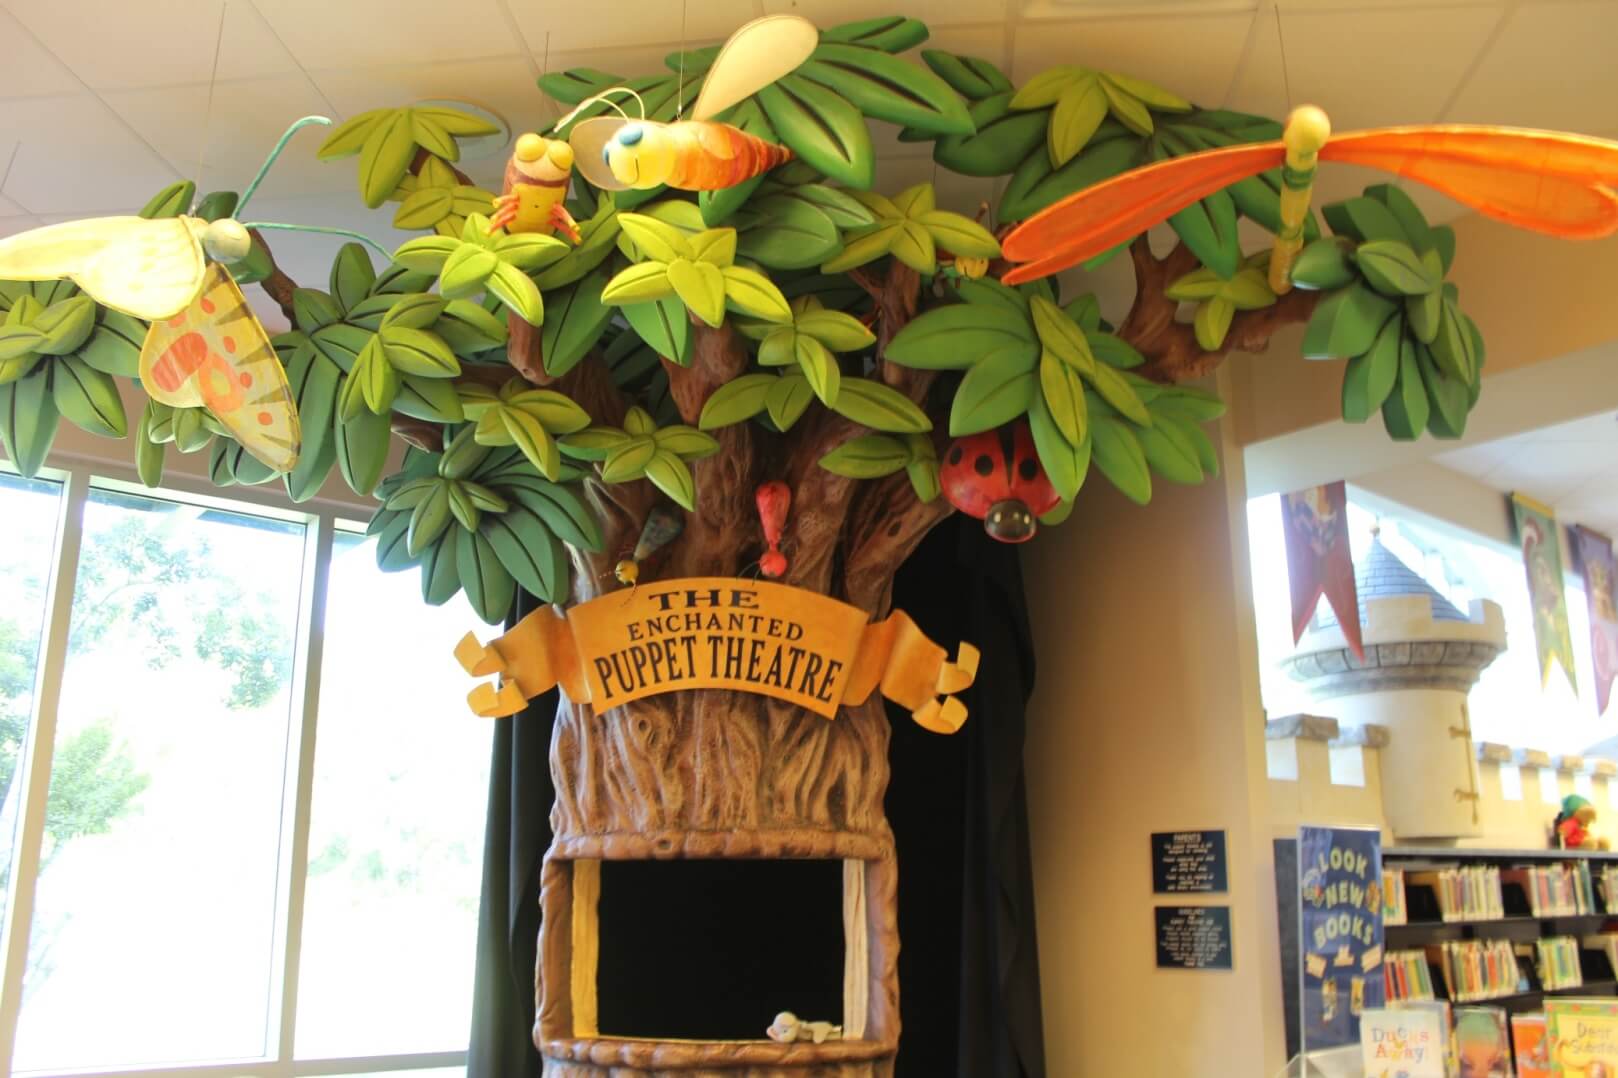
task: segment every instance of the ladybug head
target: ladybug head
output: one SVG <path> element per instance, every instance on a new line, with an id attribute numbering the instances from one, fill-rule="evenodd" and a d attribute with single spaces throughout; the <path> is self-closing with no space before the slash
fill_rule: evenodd
<path id="1" fill-rule="evenodd" d="M 1020 423 L 956 439 L 947 450 L 941 473 L 941 483 L 946 499 L 959 510 L 984 522 L 986 532 L 998 541 L 1014 543 L 1030 540 L 1036 532 L 1038 517 L 1054 508 L 1060 500 L 1039 462 L 1027 423 Z"/>

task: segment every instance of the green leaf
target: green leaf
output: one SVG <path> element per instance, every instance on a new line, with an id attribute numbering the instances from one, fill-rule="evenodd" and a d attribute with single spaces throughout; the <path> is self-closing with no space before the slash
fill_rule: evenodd
<path id="1" fill-rule="evenodd" d="M 385 351 L 379 338 L 373 338 L 372 342 L 360 355 L 350 376 L 350 382 L 359 385 L 366 407 L 375 412 L 388 412 L 399 388 L 399 374 L 388 361 Z M 351 417 L 351 413 L 345 411 L 345 416 Z"/>
<path id="2" fill-rule="evenodd" d="M 348 243 L 339 248 L 330 272 L 330 294 L 342 311 L 347 312 L 368 296 L 376 278 L 375 269 L 365 248 L 357 243 Z"/>
<path id="3" fill-rule="evenodd" d="M 1235 305 L 1229 300 L 1222 297 L 1216 297 L 1198 305 L 1194 317 L 1194 332 L 1198 345 L 1206 351 L 1217 351 L 1222 345 L 1230 327 L 1235 311 Z"/>
<path id="4" fill-rule="evenodd" d="M 568 244 L 554 236 L 536 233 L 519 233 L 493 236 L 490 247 L 501 261 L 527 273 L 549 266 L 564 257 L 570 249 Z M 468 216 L 468 226 L 474 225 L 482 215 L 474 214 Z M 483 234 L 483 228 L 475 228 L 479 234 Z"/>
<path id="5" fill-rule="evenodd" d="M 1041 357 L 1038 370 L 1040 386 L 1046 411 L 1063 438 L 1072 445 L 1082 444 L 1088 435 L 1088 413 L 1082 382 L 1073 367 L 1048 352 Z"/>
<path id="6" fill-rule="evenodd" d="M 509 336 L 505 320 L 491 313 L 476 303 L 465 300 L 454 300 L 446 304 L 442 313 L 432 328 L 441 337 L 460 355 L 473 355 L 504 344 Z"/>
<path id="7" fill-rule="evenodd" d="M 1192 438 L 1185 429 L 1171 419 L 1148 428 L 1136 429 L 1134 433 L 1142 449 L 1145 460 L 1153 471 L 1173 482 L 1190 485 L 1202 482 L 1205 476 L 1200 456 Z"/>
<path id="8" fill-rule="evenodd" d="M 1095 463 L 1114 486 L 1136 503 L 1146 505 L 1151 499 L 1151 478 L 1143 449 L 1133 427 L 1110 416 L 1097 415 L 1092 418 L 1092 450 Z"/>
<path id="9" fill-rule="evenodd" d="M 1027 411 L 1032 400 L 1039 392 L 1035 358 L 1019 351 L 1005 350 L 980 359 L 969 369 L 956 390 L 951 409 L 949 431 L 953 438 L 1001 426 Z"/>
<path id="10" fill-rule="evenodd" d="M 388 363 L 400 373 L 425 378 L 449 378 L 460 374 L 461 366 L 454 354 L 442 339 L 430 332 L 399 325 L 389 325 L 379 331 L 378 337 Z"/>
<path id="11" fill-rule="evenodd" d="M 1362 354 L 1370 347 L 1382 326 L 1398 309 L 1392 302 L 1362 284 L 1355 284 L 1327 296 L 1318 304 L 1307 326 L 1302 346 L 1304 357 L 1312 359 L 1335 358 Z"/>
<path id="12" fill-rule="evenodd" d="M 1002 306 L 979 303 L 946 305 L 923 313 L 906 324 L 888 345 L 884 356 L 889 360 L 911 368 L 936 370 L 967 368 L 980 358 L 1004 351 L 1020 358 L 1031 371 L 1039 356 L 1040 344 L 1027 317 Z"/>
<path id="13" fill-rule="evenodd" d="M 843 312 L 822 309 L 806 310 L 796 317 L 795 326 L 797 332 L 809 335 L 833 351 L 840 352 L 860 351 L 875 344 L 875 335 L 859 320 Z"/>
<path id="14" fill-rule="evenodd" d="M 867 116 L 935 134 L 970 134 L 974 127 L 963 102 L 941 78 L 902 59 L 864 47 L 824 41 L 797 71 L 798 75 L 834 89 Z"/>
<path id="15" fill-rule="evenodd" d="M 600 301 L 606 274 L 597 272 L 566 288 L 551 294 L 549 312 L 542 331 L 542 349 L 545 368 L 548 374 L 558 377 L 572 369 L 601 337 L 611 318 L 612 310 Z"/>
<path id="16" fill-rule="evenodd" d="M 1432 357 L 1444 374 L 1465 384 L 1471 384 L 1477 377 L 1475 358 L 1472 352 L 1472 340 L 1453 301 L 1446 299 L 1443 304 L 1438 332 L 1430 346 Z"/>
<path id="17" fill-rule="evenodd" d="M 1099 77 L 1098 82 L 1106 97 L 1110 113 L 1131 130 L 1144 137 L 1153 134 L 1154 124 L 1150 112 L 1145 103 L 1122 87 L 1110 76 L 1104 74 Z"/>
<path id="18" fill-rule="evenodd" d="M 460 241 L 452 237 L 435 235 L 412 239 L 397 248 L 394 254 L 395 262 L 410 271 L 437 274 L 450 256 L 461 246 Z M 300 328 L 310 329 L 300 322 Z"/>
<path id="19" fill-rule="evenodd" d="M 1047 148 L 1052 167 L 1059 168 L 1066 164 L 1087 145 L 1108 113 L 1108 98 L 1093 74 L 1087 74 L 1067 83 L 1055 101 L 1047 133 Z"/>
<path id="20" fill-rule="evenodd" d="M 1101 74 L 1102 80 L 1156 110 L 1174 112 L 1183 112 L 1191 110 L 1193 106 L 1190 102 L 1169 91 L 1149 82 L 1113 72 Z"/>
<path id="21" fill-rule="evenodd" d="M 765 409 L 768 392 L 779 380 L 777 376 L 759 373 L 739 376 L 718 387 L 705 401 L 698 423 L 699 429 L 708 430 L 731 425 L 751 418 Z"/>
<path id="22" fill-rule="evenodd" d="M 516 473 L 505 471 L 497 475 L 502 490 L 529 511 L 536 514 L 556 536 L 577 549 L 598 552 L 604 550 L 604 540 L 593 512 L 585 501 L 570 487 L 552 483 L 530 473 Z"/>
<path id="23" fill-rule="evenodd" d="M 360 192 L 368 208 L 378 208 L 397 187 L 414 157 L 416 150 L 409 109 L 402 109 L 393 112 L 372 127 L 360 150 L 359 173 Z M 322 149 L 329 149 L 339 132 L 335 132 Z"/>
<path id="24" fill-rule="evenodd" d="M 417 557 L 443 534 L 452 522 L 449 507 L 449 482 L 436 479 L 412 510 L 408 533 L 407 551 L 411 557 Z"/>
<path id="25" fill-rule="evenodd" d="M 1407 193 L 1400 188 L 1389 184 L 1378 184 L 1366 188 L 1364 194 L 1384 204 L 1400 227 L 1405 241 L 1420 255 L 1433 248 L 1433 242 L 1430 228 L 1424 215 Z"/>
<path id="26" fill-rule="evenodd" d="M 1380 240 L 1407 242 L 1407 237 L 1403 229 L 1387 207 L 1375 199 L 1363 195 L 1323 207 L 1322 213 L 1335 234 L 1347 236 L 1361 243 Z"/>
<path id="27" fill-rule="evenodd" d="M 454 199 L 452 191 L 446 188 L 427 187 L 414 192 L 403 200 L 393 219 L 393 227 L 405 230 L 431 230 L 454 212 Z"/>
<path id="28" fill-rule="evenodd" d="M 759 91 L 756 98 L 770 123 L 784 143 L 810 166 L 837 182 L 863 190 L 870 187 L 874 178 L 875 157 L 866 122 L 859 109 L 838 94 L 799 75 L 788 75 Z"/>
<path id="29" fill-rule="evenodd" d="M 498 263 L 486 282 L 487 290 L 495 296 L 512 312 L 534 326 L 540 326 L 545 318 L 541 294 L 531 278 L 515 267 L 505 263 Z"/>
<path id="30" fill-rule="evenodd" d="M 538 515 L 525 507 L 498 516 L 484 517 L 479 534 L 487 540 L 504 568 L 523 588 L 544 602 L 565 601 L 569 575 L 567 559 L 560 549 L 561 544 Z"/>
<path id="31" fill-rule="evenodd" d="M 195 193 L 195 183 L 187 180 L 173 182 L 162 189 L 139 211 L 138 216 L 148 219 L 171 218 L 189 212 Z"/>
<path id="32" fill-rule="evenodd" d="M 1012 85 L 1003 73 L 989 61 L 975 57 L 949 53 L 941 50 L 929 49 L 921 52 L 922 60 L 953 89 L 970 100 L 974 101 L 1011 91 Z"/>
<path id="33" fill-rule="evenodd" d="M 1367 282 L 1380 293 L 1390 296 L 1420 296 L 1437 290 L 1443 280 L 1430 274 L 1419 255 L 1406 243 L 1393 240 L 1374 240 L 1360 244 L 1355 253 L 1355 259 Z"/>
<path id="34" fill-rule="evenodd" d="M 820 467 L 836 475 L 857 479 L 872 479 L 892 474 L 906 467 L 911 461 L 911 451 L 905 442 L 889 435 L 874 434 L 855 438 L 840 445 L 819 459 Z"/>
<path id="35" fill-rule="evenodd" d="M 41 469 L 51 446 L 58 424 L 59 414 L 53 400 L 48 370 L 38 370 L 28 376 L 0 385 L 0 440 L 8 457 L 23 476 L 31 478 Z"/>
<path id="36" fill-rule="evenodd" d="M 1030 430 L 1040 462 L 1053 486 L 1065 500 L 1071 501 L 1082 485 L 1088 472 L 1092 449 L 1092 442 L 1089 436 L 1075 446 L 1064 438 L 1049 411 L 1042 396 L 1036 396 L 1029 411 Z"/>
<path id="37" fill-rule="evenodd" d="M 1085 334 L 1093 355 L 1096 359 L 1116 369 L 1133 369 L 1145 363 L 1144 356 L 1130 344 L 1114 334 L 1097 331 L 1087 330 Z"/>
<path id="38" fill-rule="evenodd" d="M 1420 346 L 1407 336 L 1401 336 L 1400 349 L 1399 378 L 1394 389 L 1383 404 L 1382 411 L 1385 429 L 1392 438 L 1405 441 L 1417 439 L 1427 426 L 1430 415 L 1430 404 L 1420 371 L 1416 350 Z"/>
<path id="39" fill-rule="evenodd" d="M 1428 428 L 1435 436 L 1443 438 L 1457 438 L 1463 436 L 1471 404 L 1470 393 L 1466 383 L 1441 371 L 1427 346 L 1417 344 L 1414 350 L 1429 404 Z"/>
<path id="40" fill-rule="evenodd" d="M 917 220 L 926 230 L 938 246 L 957 256 L 968 257 L 993 258 L 1000 255 L 1000 246 L 991 233 L 976 222 L 960 214 L 947 211 L 934 210 L 920 215 Z"/>
<path id="41" fill-rule="evenodd" d="M 150 434 L 156 410 L 167 407 L 149 399 L 136 428 L 137 472 L 143 484 L 150 488 L 161 485 L 166 449 L 164 443 L 154 442 Z"/>
<path id="42" fill-rule="evenodd" d="M 1169 224 L 1202 263 L 1223 277 L 1233 276 L 1240 267 L 1241 253 L 1234 202 L 1227 191 L 1218 191 L 1172 215 Z"/>
<path id="43" fill-rule="evenodd" d="M 690 242 L 696 261 L 722 267 L 730 265 L 735 261 L 738 248 L 737 229 L 726 227 L 708 229 L 692 237 Z"/>
<path id="44" fill-rule="evenodd" d="M 63 356 L 76 351 L 83 346 L 95 328 L 96 316 L 96 305 L 89 295 L 81 293 L 50 305 L 33 320 L 32 327 L 43 335 L 33 349 L 43 355 Z"/>
<path id="45" fill-rule="evenodd" d="M 710 326 L 717 326 L 723 321 L 726 301 L 726 282 L 719 267 L 705 262 L 695 262 L 680 256 L 667 264 L 667 277 L 684 305 Z"/>
<path id="46" fill-rule="evenodd" d="M 349 316 L 351 321 L 360 309 L 386 303 L 386 309 L 372 328 L 394 327 L 425 330 L 432 326 L 444 312 L 446 304 L 442 298 L 428 293 L 410 293 L 396 296 L 374 296 L 352 309 Z"/>
<path id="47" fill-rule="evenodd" d="M 932 429 L 932 422 L 918 406 L 902 393 L 880 382 L 866 378 L 847 378 L 842 380 L 833 410 L 854 421 L 878 431 L 897 433 L 923 433 Z"/>
<path id="48" fill-rule="evenodd" d="M 701 459 L 719 452 L 720 444 L 716 439 L 690 426 L 678 424 L 662 428 L 653 432 L 653 437 L 660 450 L 670 452 L 684 460 Z"/>
<path id="49" fill-rule="evenodd" d="M 118 377 L 132 378 L 137 376 L 139 357 L 147 330 L 146 324 L 126 314 L 103 308 L 91 335 L 79 350 L 79 355 L 94 368 Z"/>
<path id="50" fill-rule="evenodd" d="M 440 291 L 448 299 L 467 297 L 484 289 L 485 283 L 501 264 L 499 259 L 493 251 L 463 242 L 448 256 L 442 267 L 439 277 Z"/>
<path id="51" fill-rule="evenodd" d="M 845 238 L 842 252 L 821 265 L 822 274 L 839 274 L 866 264 L 889 253 L 904 235 L 904 221 L 888 221 L 857 230 Z"/>
<path id="52" fill-rule="evenodd" d="M 916 221 L 907 220 L 901 223 L 892 243 L 891 252 L 898 260 L 921 274 L 930 275 L 936 272 L 936 247 L 931 234 L 922 224 Z"/>
<path id="53" fill-rule="evenodd" d="M 645 476 L 670 498 L 687 510 L 694 509 L 696 490 L 690 468 L 674 453 L 659 449 L 645 467 Z"/>
<path id="54" fill-rule="evenodd" d="M 390 417 L 387 413 L 379 414 L 362 409 L 359 414 L 350 419 L 336 421 L 334 428 L 337 463 L 345 481 L 356 494 L 368 495 L 375 489 L 386 463 L 390 444 Z"/>
<path id="55" fill-rule="evenodd" d="M 654 439 L 648 435 L 639 435 L 633 437 L 609 453 L 602 465 L 601 477 L 604 482 L 619 483 L 641 478 L 657 453 L 657 447 Z"/>
<path id="56" fill-rule="evenodd" d="M 449 529 L 443 535 L 440 541 L 426 552 L 420 560 L 423 598 L 429 605 L 438 606 L 446 602 L 460 590 L 457 563 L 458 544 L 466 535 L 458 529 Z"/>
<path id="57" fill-rule="evenodd" d="M 458 574 L 462 588 L 475 613 L 486 623 L 498 624 L 504 621 L 510 611 L 515 595 L 515 581 L 507 570 L 492 543 L 482 533 L 470 533 L 459 537 L 456 554 Z"/>
<path id="58" fill-rule="evenodd" d="M 1370 348 L 1364 353 L 1349 360 L 1344 376 L 1342 395 L 1342 412 L 1345 422 L 1362 423 L 1382 407 L 1393 387 L 1399 374 L 1404 337 L 1404 320 L 1393 316 L 1384 323 Z"/>
<path id="59" fill-rule="evenodd" d="M 1342 287 L 1354 280 L 1354 266 L 1349 257 L 1351 249 L 1341 238 L 1322 237 L 1307 245 L 1299 254 L 1292 268 L 1291 279 L 1295 286 L 1306 289 L 1329 290 Z"/>
<path id="60" fill-rule="evenodd" d="M 316 153 L 318 159 L 324 161 L 334 160 L 361 152 L 376 127 L 396 110 L 383 108 L 362 112 L 332 129 Z"/>
<path id="61" fill-rule="evenodd" d="M 622 305 L 663 299 L 673 294 L 674 286 L 668 275 L 668 266 L 660 262 L 642 262 L 631 265 L 617 274 L 604 286 L 601 296 L 602 302 L 611 305 Z"/>
<path id="62" fill-rule="evenodd" d="M 1430 345 L 1435 341 L 1441 329 L 1444 305 L 1442 290 L 1436 289 L 1424 295 L 1408 297 L 1405 301 L 1404 309 L 1412 333 L 1418 341 Z"/>
<path id="63" fill-rule="evenodd" d="M 1041 295 L 1033 295 L 1030 300 L 1030 312 L 1040 341 L 1044 349 L 1052 353 L 1060 360 L 1073 366 L 1082 373 L 1088 374 L 1093 371 L 1096 365 L 1086 334 L 1055 304 Z"/>
<path id="64" fill-rule="evenodd" d="M 561 461 L 557 443 L 536 415 L 519 407 L 507 406 L 498 409 L 497 413 L 505 430 L 505 434 L 537 470 L 548 479 L 558 479 Z"/>
<path id="65" fill-rule="evenodd" d="M 629 304 L 621 308 L 631 327 L 640 338 L 659 355 L 682 365 L 689 364 L 689 348 L 691 336 L 691 326 L 683 303 L 674 294 L 654 302 Z"/>
<path id="66" fill-rule="evenodd" d="M 843 247 L 837 224 L 824 210 L 806 200 L 785 195 L 775 195 L 759 200 L 752 208 L 757 210 L 757 216 L 738 236 L 738 253 L 772 269 L 804 269 L 818 265 L 836 255 Z"/>
<path id="67" fill-rule="evenodd" d="M 112 377 L 93 368 L 76 356 L 61 356 L 54 359 L 45 371 L 50 376 L 56 412 L 84 430 L 107 437 L 122 438 L 127 434 L 127 418 L 116 382 Z"/>
<path id="68" fill-rule="evenodd" d="M 723 278 L 727 303 L 730 308 L 744 314 L 774 322 L 791 322 L 792 314 L 789 304 L 776 285 L 760 272 L 745 267 L 732 265 L 719 270 Z"/>
<path id="69" fill-rule="evenodd" d="M 823 31 L 820 38 L 824 42 L 838 42 L 865 46 L 891 53 L 901 52 L 920 44 L 928 39 L 928 28 L 917 19 L 894 15 L 851 22 Z"/>
<path id="70" fill-rule="evenodd" d="M 651 216 L 627 212 L 618 214 L 618 222 L 622 229 L 622 233 L 640 249 L 642 259 L 666 263 L 671 262 L 677 258 L 694 259 L 695 253 L 689 240 L 681 229 Z"/>
<path id="71" fill-rule="evenodd" d="M 633 437 L 625 431 L 609 427 L 593 427 L 563 437 L 560 443 L 562 450 L 568 455 L 575 458 L 596 461 L 603 460 L 613 451 L 627 444 Z"/>
<path id="72" fill-rule="evenodd" d="M 791 428 L 814 398 L 814 394 L 807 381 L 801 374 L 793 373 L 777 378 L 766 394 L 766 410 L 772 421 L 783 432 Z"/>
<path id="73" fill-rule="evenodd" d="M 1439 255 L 1443 272 L 1447 274 L 1452 266 L 1455 252 L 1455 235 L 1453 229 L 1447 225 L 1431 227 L 1429 234 L 1432 245 Z"/>
<path id="74" fill-rule="evenodd" d="M 1011 108 L 1012 92 L 1002 92 L 974 102 L 968 111 L 976 129 L 976 134 L 943 136 L 934 142 L 933 157 L 938 163 L 960 174 L 984 177 L 1004 175 L 1011 172 L 1038 147 L 1045 143 L 1049 114 L 1044 111 L 1019 111 Z"/>
<path id="75" fill-rule="evenodd" d="M 1030 154 L 1018 168 L 1007 185 L 999 206 L 999 220 L 1013 221 L 1025 218 L 1073 193 L 1124 172 L 1140 163 L 1140 149 L 1138 140 L 1124 128 L 1117 124 L 1111 132 L 1105 122 L 1085 150 L 1059 169 L 1053 169 L 1048 154 Z"/>
<path id="76" fill-rule="evenodd" d="M 342 311 L 328 294 L 316 290 L 300 288 L 293 291 L 294 320 L 299 328 L 308 334 L 327 325 L 338 322 L 342 319 Z"/>
<path id="77" fill-rule="evenodd" d="M 1152 422 L 1149 412 L 1130 379 L 1107 365 L 1097 365 L 1091 370 L 1083 373 L 1085 379 L 1112 408 L 1139 425 L 1150 426 Z M 1137 378 L 1136 382 L 1144 381 Z"/>

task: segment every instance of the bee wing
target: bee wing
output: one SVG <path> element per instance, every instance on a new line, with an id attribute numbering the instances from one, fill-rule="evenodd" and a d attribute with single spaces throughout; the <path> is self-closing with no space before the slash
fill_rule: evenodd
<path id="1" fill-rule="evenodd" d="M 59 223 L 0 240 L 0 279 L 31 280 L 71 279 L 101 304 L 147 321 L 169 318 L 186 308 L 202 284 L 204 261 L 201 247 L 187 218 L 146 219 L 138 217 L 105 217 Z"/>
<path id="2" fill-rule="evenodd" d="M 263 328 L 231 276 L 217 263 L 206 267 L 205 286 L 194 302 L 177 316 L 152 323 L 142 350 L 139 371 L 142 384 L 155 400 L 175 406 L 206 406 L 250 454 L 277 472 L 289 472 L 296 466 L 301 446 L 301 426 L 286 374 Z"/>
<path id="3" fill-rule="evenodd" d="M 770 15 L 752 21 L 742 26 L 727 40 L 709 70 L 691 115 L 695 120 L 707 120 L 794 70 L 810 57 L 819 42 L 819 30 L 808 20 L 794 15 Z"/>
<path id="4" fill-rule="evenodd" d="M 568 140 L 575 153 L 575 167 L 592 185 L 602 190 L 625 190 L 629 187 L 616 178 L 604 158 L 603 149 L 615 132 L 629 121 L 619 116 L 604 116 L 582 121 L 575 125 Z"/>

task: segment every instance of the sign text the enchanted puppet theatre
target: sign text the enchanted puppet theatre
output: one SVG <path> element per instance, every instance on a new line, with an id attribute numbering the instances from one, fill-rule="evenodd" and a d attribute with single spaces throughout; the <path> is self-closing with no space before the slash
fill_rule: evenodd
<path id="1" fill-rule="evenodd" d="M 648 588 L 645 594 L 654 611 L 624 624 L 627 646 L 592 657 L 592 676 L 604 700 L 624 700 L 681 687 L 680 683 L 733 684 L 758 690 L 769 689 L 835 706 L 839 681 L 847 665 L 838 641 L 818 641 L 822 646 L 839 645 L 837 655 L 813 648 L 806 640 L 809 631 L 802 620 L 765 610 L 755 589 L 735 588 Z"/>

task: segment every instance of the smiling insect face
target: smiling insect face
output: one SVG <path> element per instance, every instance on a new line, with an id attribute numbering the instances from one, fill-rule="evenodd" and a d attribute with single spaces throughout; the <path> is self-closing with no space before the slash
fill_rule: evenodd
<path id="1" fill-rule="evenodd" d="M 568 179 L 574 163 L 574 151 L 568 143 L 559 139 L 548 139 L 534 133 L 525 133 L 516 140 L 512 160 L 517 171 L 529 179 L 548 185 Z"/>
<path id="2" fill-rule="evenodd" d="M 619 182 L 639 188 L 647 188 L 664 182 L 673 171 L 676 163 L 676 148 L 661 125 L 631 122 L 618 129 L 602 148 L 603 159 Z"/>

